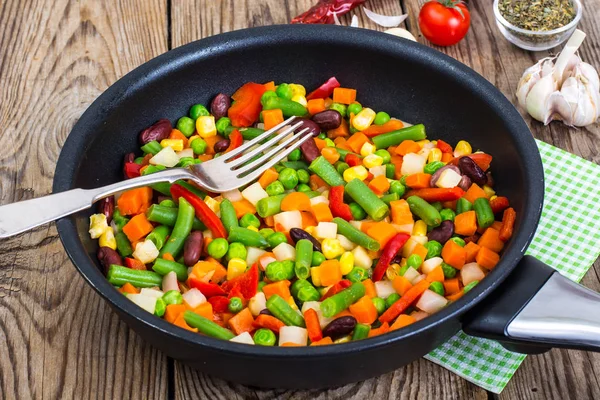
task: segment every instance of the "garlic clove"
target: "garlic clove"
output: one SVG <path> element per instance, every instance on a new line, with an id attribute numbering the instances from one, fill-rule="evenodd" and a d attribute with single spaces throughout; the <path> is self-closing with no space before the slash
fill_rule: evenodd
<path id="1" fill-rule="evenodd" d="M 548 113 L 546 119 L 543 121 L 545 125 L 548 125 L 551 121 L 556 120 L 561 121 L 568 125 L 573 125 L 572 116 L 572 109 L 571 105 L 564 96 L 561 92 L 555 91 L 549 97 L 547 103 L 547 111 Z"/>
<path id="2" fill-rule="evenodd" d="M 581 73 L 588 81 L 597 93 L 600 89 L 600 78 L 598 73 L 594 67 L 588 63 L 584 62 L 580 62 L 579 66 Z"/>
<path id="3" fill-rule="evenodd" d="M 517 91 L 516 95 L 519 103 L 523 108 L 526 108 L 526 98 L 532 87 L 538 82 L 541 77 L 541 65 L 538 63 L 525 71 L 518 85 Z"/>
<path id="4" fill-rule="evenodd" d="M 556 90 L 556 86 L 551 74 L 542 78 L 536 83 L 533 85 L 526 98 L 526 108 L 529 114 L 535 119 L 545 123 L 552 114 L 547 105 L 548 100 L 550 95 Z"/>

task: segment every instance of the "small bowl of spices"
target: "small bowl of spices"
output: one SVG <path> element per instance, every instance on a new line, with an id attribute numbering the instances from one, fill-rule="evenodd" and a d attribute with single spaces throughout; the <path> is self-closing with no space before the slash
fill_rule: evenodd
<path id="1" fill-rule="evenodd" d="M 541 51 L 553 48 L 560 45 L 571 36 L 582 16 L 582 5 L 580 0 L 494 0 L 494 13 L 498 27 L 507 40 L 521 48 L 532 51 Z"/>

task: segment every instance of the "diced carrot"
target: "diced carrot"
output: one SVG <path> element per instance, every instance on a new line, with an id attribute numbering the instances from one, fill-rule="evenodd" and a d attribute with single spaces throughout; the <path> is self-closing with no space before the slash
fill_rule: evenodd
<path id="1" fill-rule="evenodd" d="M 403 276 L 396 276 L 392 282 L 394 290 L 401 296 L 403 295 L 413 286 L 409 280 Z"/>
<path id="2" fill-rule="evenodd" d="M 384 248 L 388 241 L 395 236 L 396 236 L 397 232 L 393 225 L 389 223 L 383 222 L 377 222 L 368 229 L 367 234 L 380 243 L 381 248 Z"/>
<path id="3" fill-rule="evenodd" d="M 150 152 L 143 157 L 141 164 L 142 166 L 146 166 L 149 165 L 149 161 L 153 156 Z"/>
<path id="4" fill-rule="evenodd" d="M 362 132 L 367 136 L 371 137 L 401 129 L 405 126 L 400 120 L 391 119 L 391 120 L 382 125 L 377 125 L 373 124 Z M 387 150 L 391 153 L 393 152 L 392 148 Z"/>
<path id="5" fill-rule="evenodd" d="M 430 282 L 436 282 L 434 281 L 443 282 L 444 280 L 444 275 L 443 270 L 441 266 L 438 266 L 428 273 L 426 279 Z"/>
<path id="6" fill-rule="evenodd" d="M 281 347 L 299 347 L 304 346 L 298 343 L 290 342 L 286 342 L 279 345 Z"/>
<path id="7" fill-rule="evenodd" d="M 389 323 L 387 322 L 383 322 L 379 328 L 369 330 L 368 338 L 378 336 L 389 332 L 390 328 Z"/>
<path id="8" fill-rule="evenodd" d="M 499 253 L 503 249 L 504 243 L 499 238 L 499 231 L 490 227 L 486 229 L 477 243 L 480 247 L 485 247 L 495 252 Z"/>
<path id="9" fill-rule="evenodd" d="M 451 278 L 453 279 L 448 279 L 444 281 L 443 282 L 444 287 L 446 295 L 451 295 L 456 293 L 460 291 L 460 283 L 458 278 Z"/>
<path id="10" fill-rule="evenodd" d="M 311 211 L 311 204 L 310 199 L 305 193 L 301 192 L 291 192 L 290 194 L 286 195 L 283 199 L 281 203 L 281 211 Z"/>
<path id="11" fill-rule="evenodd" d="M 224 139 L 223 137 L 219 135 L 214 135 L 216 136 L 207 137 L 203 139 L 207 142 L 206 154 L 210 155 L 214 155 L 215 154 L 214 145 L 219 141 Z"/>
<path id="12" fill-rule="evenodd" d="M 321 340 L 323 336 L 318 316 L 317 312 L 314 309 L 310 308 L 304 312 L 304 317 L 308 336 L 311 342 L 317 342 Z"/>
<path id="13" fill-rule="evenodd" d="M 253 330 L 253 325 L 254 319 L 251 312 L 250 312 L 249 308 L 244 308 L 244 309 L 232 317 L 228 322 L 229 327 L 231 328 L 236 335 L 238 335 L 245 332 L 249 332 Z"/>
<path id="14" fill-rule="evenodd" d="M 162 255 L 162 258 L 169 261 L 175 261 L 174 256 L 173 258 L 172 254 L 167 252 Z"/>
<path id="15" fill-rule="evenodd" d="M 374 283 L 371 279 L 367 279 L 363 281 L 362 282 L 365 288 L 365 295 L 371 298 L 377 297 L 377 295 Z"/>
<path id="16" fill-rule="evenodd" d="M 188 147 L 188 139 L 182 132 L 177 129 L 173 129 L 170 134 L 169 137 L 169 139 L 181 140 L 183 141 L 183 147 L 186 148 Z"/>
<path id="17" fill-rule="evenodd" d="M 412 174 L 407 176 L 406 181 L 407 186 L 413 189 L 422 189 L 431 187 L 430 183 L 431 179 L 431 175 L 424 173 L 418 173 Z"/>
<path id="18" fill-rule="evenodd" d="M 305 228 L 309 226 L 315 226 L 319 223 L 318 222 L 315 218 L 311 213 L 312 212 L 301 212 L 302 220 L 303 227 Z"/>
<path id="19" fill-rule="evenodd" d="M 500 257 L 499 254 L 491 250 L 486 247 L 482 247 L 477 254 L 476 259 L 477 264 L 489 270 L 493 269 L 499 261 Z"/>
<path id="20" fill-rule="evenodd" d="M 439 139 L 437 141 L 436 147 L 442 151 L 442 153 L 452 153 L 453 151 L 453 147 L 444 141 Z"/>
<path id="21" fill-rule="evenodd" d="M 491 228 L 495 229 L 499 231 L 500 231 L 500 230 L 502 226 L 502 222 L 500 221 L 494 221 L 491 226 Z"/>
<path id="22" fill-rule="evenodd" d="M 213 319 L 213 311 L 212 304 L 209 302 L 205 302 L 199 305 L 194 309 L 192 311 L 199 315 L 200 315 L 212 321 Z"/>
<path id="23" fill-rule="evenodd" d="M 200 161 L 205 162 L 211 160 L 213 157 L 213 155 L 209 154 L 202 154 L 197 157 Z"/>
<path id="24" fill-rule="evenodd" d="M 271 81 L 264 84 L 263 85 L 265 89 L 265 91 L 275 91 L 276 89 L 275 82 L 273 81 Z"/>
<path id="25" fill-rule="evenodd" d="M 352 315 L 348 309 L 347 309 L 333 316 L 332 319 L 335 319 L 346 316 L 352 316 Z"/>
<path id="26" fill-rule="evenodd" d="M 455 241 L 448 240 L 445 244 L 442 250 L 442 257 L 445 262 L 455 268 L 460 269 L 464 266 L 466 258 L 466 253 L 465 249 L 454 242 Z"/>
<path id="27" fill-rule="evenodd" d="M 410 224 L 414 222 L 413 216 L 409 206 L 406 200 L 402 199 L 398 200 L 392 201 L 390 203 L 391 208 L 392 220 L 394 224 L 401 225 Z"/>
<path id="28" fill-rule="evenodd" d="M 278 334 L 281 327 L 286 326 L 283 322 L 277 318 L 273 316 L 264 314 L 259 314 L 256 318 L 253 323 L 254 328 L 264 328 L 269 329 Z"/>
<path id="29" fill-rule="evenodd" d="M 323 203 L 318 203 L 311 206 L 310 210 L 314 217 L 318 222 L 331 222 L 333 218 L 332 212 L 327 204 Z"/>
<path id="30" fill-rule="evenodd" d="M 470 242 L 466 244 L 464 248 L 466 252 L 466 257 L 465 262 L 467 263 L 474 262 L 479 251 L 481 247 L 477 244 L 474 242 Z"/>
<path id="31" fill-rule="evenodd" d="M 166 306 L 164 317 L 164 319 L 168 322 L 173 323 L 181 313 L 182 313 L 187 309 L 186 305 L 182 304 L 170 304 Z"/>
<path id="32" fill-rule="evenodd" d="M 379 317 L 379 321 L 384 322 L 390 322 L 396 318 L 399 315 L 408 309 L 417 299 L 430 286 L 430 282 L 425 279 L 420 281 L 413 286 L 398 300 L 394 303 Z"/>
<path id="33" fill-rule="evenodd" d="M 275 169 L 273 168 L 269 168 L 262 174 L 258 181 L 262 188 L 264 189 L 270 184 L 277 180 L 279 175 Z"/>
<path id="34" fill-rule="evenodd" d="M 126 235 L 131 242 L 137 241 L 145 236 L 153 230 L 153 226 L 147 219 L 145 214 L 141 213 L 131 218 L 123 228 L 122 230 Z"/>
<path id="35" fill-rule="evenodd" d="M 117 204 L 119 211 L 122 215 L 134 215 L 144 213 L 149 208 L 152 201 L 152 189 L 149 187 L 142 187 L 125 191 L 118 199 Z"/>
<path id="36" fill-rule="evenodd" d="M 274 225 L 274 220 L 273 216 L 268 216 L 263 219 L 266 225 L 270 227 L 273 227 Z"/>
<path id="37" fill-rule="evenodd" d="M 317 346 L 328 345 L 333 344 L 333 340 L 331 339 L 332 338 L 328 336 L 316 342 L 312 342 L 310 345 L 311 346 Z"/>
<path id="38" fill-rule="evenodd" d="M 446 299 L 450 301 L 455 301 L 462 297 L 464 295 L 464 291 L 460 290 L 460 291 L 448 296 L 446 296 Z"/>
<path id="39" fill-rule="evenodd" d="M 333 102 L 344 104 L 348 105 L 352 103 L 356 100 L 356 89 L 338 87 L 333 90 Z"/>
<path id="40" fill-rule="evenodd" d="M 325 99 L 320 98 L 318 99 L 312 99 L 307 101 L 307 106 L 308 112 L 312 115 L 314 115 L 326 109 L 325 104 Z"/>
<path id="41" fill-rule="evenodd" d="M 120 292 L 124 294 L 138 294 L 140 291 L 128 282 L 126 282 L 122 287 L 118 289 L 119 291 Z"/>
<path id="42" fill-rule="evenodd" d="M 402 328 L 416 322 L 416 320 L 413 316 L 405 314 L 402 314 L 397 317 L 395 321 L 390 327 L 390 331 Z"/>
<path id="43" fill-rule="evenodd" d="M 262 290 L 268 300 L 272 295 L 276 294 L 284 299 L 288 299 L 291 295 L 289 290 L 290 282 L 289 280 L 284 280 L 272 283 L 263 286 Z"/>
<path id="44" fill-rule="evenodd" d="M 346 120 L 347 119 L 342 118 L 342 122 L 341 122 L 340 126 L 327 132 L 328 137 L 332 138 L 334 139 L 339 137 L 346 138 L 350 135 L 349 126 Z M 346 141 L 345 145 L 349 147 Z"/>
<path id="45" fill-rule="evenodd" d="M 244 199 L 243 199 L 239 201 L 232 202 L 232 204 L 236 213 L 236 217 L 239 219 L 240 218 L 247 213 L 254 214 L 256 213 L 256 210 L 254 206 L 248 200 Z"/>
<path id="46" fill-rule="evenodd" d="M 465 236 L 470 236 L 474 234 L 477 230 L 477 226 L 476 215 L 475 211 L 471 210 L 471 211 L 464 212 L 455 216 L 454 223 L 454 233 Z"/>
<path id="47" fill-rule="evenodd" d="M 186 322 L 184 318 L 184 313 L 183 312 L 179 313 L 175 320 L 174 319 L 173 324 L 184 329 L 194 332 L 198 332 L 198 330 L 199 329 L 190 327 Z"/>
<path id="48" fill-rule="evenodd" d="M 212 261 L 202 260 L 204 261 L 199 261 L 193 266 L 191 274 L 197 278 L 200 279 L 209 273 L 211 273 L 210 283 L 217 283 L 221 281 L 226 277 L 227 273 L 226 268 L 215 260 L 214 262 Z"/>
<path id="49" fill-rule="evenodd" d="M 315 174 L 311 174 L 309 180 L 309 185 L 311 188 L 311 190 L 315 191 L 321 188 L 326 187 L 324 188 L 329 188 L 328 184 Z"/>
<path id="50" fill-rule="evenodd" d="M 274 127 L 284 121 L 283 113 L 281 109 L 272 109 L 268 110 L 263 110 L 262 113 L 263 121 L 265 130 L 268 130 Z"/>
<path id="51" fill-rule="evenodd" d="M 378 313 L 370 297 L 365 295 L 360 299 L 349 307 L 350 312 L 356 319 L 360 323 L 368 324 L 372 324 L 378 317 Z"/>
<path id="52" fill-rule="evenodd" d="M 516 218 L 516 213 L 512 207 L 504 210 L 502 221 L 502 225 L 499 231 L 499 239 L 505 242 L 508 241 L 511 237 L 513 233 L 514 226 Z"/>
<path id="53" fill-rule="evenodd" d="M 420 260 L 425 260 L 426 256 L 427 256 L 428 250 L 425 246 L 420 243 L 416 243 L 416 244 L 411 253 L 411 255 L 415 254 L 419 256 L 422 259 Z"/>
<path id="54" fill-rule="evenodd" d="M 342 279 L 341 266 L 339 261 L 335 259 L 324 261 L 319 267 L 320 278 L 322 286 L 328 286 L 333 285 L 337 283 Z"/>
<path id="55" fill-rule="evenodd" d="M 442 153 L 442 157 L 441 161 L 445 163 L 446 163 L 450 162 L 453 158 L 453 157 L 452 153 Z"/>
<path id="56" fill-rule="evenodd" d="M 340 155 L 337 150 L 333 147 L 326 147 L 321 150 L 321 154 L 330 164 L 334 164 L 340 159 Z"/>
<path id="57" fill-rule="evenodd" d="M 369 183 L 368 187 L 374 192 L 379 195 L 381 195 L 388 191 L 390 187 L 390 184 L 388 180 L 385 175 L 379 175 L 379 176 L 375 178 Z"/>
<path id="58" fill-rule="evenodd" d="M 377 222 L 371 221 L 363 221 L 361 224 L 360 230 L 364 233 L 367 233 L 369 230 L 370 229 L 377 224 Z"/>
<path id="59" fill-rule="evenodd" d="M 404 140 L 399 144 L 395 150 L 395 154 L 403 156 L 410 153 L 415 153 L 419 152 L 421 148 L 419 144 L 412 140 Z"/>
<path id="60" fill-rule="evenodd" d="M 467 200 L 473 204 L 475 200 L 479 198 L 487 198 L 487 195 L 483 189 L 476 184 L 474 182 L 469 188 L 463 197 Z"/>
<path id="61" fill-rule="evenodd" d="M 325 140 L 316 137 L 312 139 L 314 140 L 317 147 L 319 151 L 320 152 L 323 148 L 327 147 L 327 144 Z"/>
<path id="62" fill-rule="evenodd" d="M 362 147 L 365 143 L 369 142 L 369 138 L 361 132 L 356 132 L 351 136 L 347 139 L 346 144 L 356 153 L 360 153 L 360 151 Z"/>

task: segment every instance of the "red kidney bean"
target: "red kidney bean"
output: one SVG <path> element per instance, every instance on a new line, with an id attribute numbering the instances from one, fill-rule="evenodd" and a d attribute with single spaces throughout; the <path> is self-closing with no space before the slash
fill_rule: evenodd
<path id="1" fill-rule="evenodd" d="M 454 222 L 447 220 L 441 223 L 438 227 L 433 229 L 432 231 L 428 233 L 428 240 L 433 240 L 437 241 L 443 245 L 451 238 L 454 232 Z"/>
<path id="2" fill-rule="evenodd" d="M 230 108 L 231 102 L 229 96 L 222 93 L 219 93 L 212 101 L 210 105 L 210 110 L 212 115 L 218 120 L 219 118 L 227 116 L 228 109 Z"/>
<path id="3" fill-rule="evenodd" d="M 307 232 L 299 228 L 291 228 L 290 232 L 290 236 L 294 242 L 295 243 L 302 239 L 306 239 L 310 241 L 313 245 L 313 250 L 321 252 L 322 251 L 320 242 L 315 238 Z"/>
<path id="4" fill-rule="evenodd" d="M 214 149 L 215 153 L 221 153 L 225 151 L 229 148 L 230 144 L 230 143 L 229 139 L 223 139 L 214 144 Z"/>
<path id="5" fill-rule="evenodd" d="M 272 316 L 273 314 L 266 308 L 262 310 L 259 312 L 259 316 L 261 314 Z"/>
<path id="6" fill-rule="evenodd" d="M 143 144 L 153 141 L 157 141 L 159 142 L 164 139 L 168 138 L 168 137 L 173 129 L 171 123 L 168 119 L 160 119 L 156 123 L 142 131 L 139 136 L 139 141 Z"/>
<path id="7" fill-rule="evenodd" d="M 489 170 L 486 174 L 487 180 L 487 185 L 493 188 L 495 183 L 494 179 L 491 172 Z"/>
<path id="8" fill-rule="evenodd" d="M 443 171 L 450 169 L 458 173 L 458 174 L 462 174 L 459 168 L 453 165 L 448 164 L 442 167 L 435 172 L 432 176 L 430 182 L 430 184 L 433 188 L 437 182 Z"/>
<path id="9" fill-rule="evenodd" d="M 342 121 L 342 117 L 340 113 L 336 110 L 326 110 L 316 114 L 312 117 L 312 121 L 319 125 L 321 131 L 326 131 L 338 128 Z"/>
<path id="10" fill-rule="evenodd" d="M 354 329 L 357 323 L 357 321 L 354 317 L 350 316 L 345 316 L 336 319 L 328 324 L 322 331 L 324 337 L 330 336 L 334 340 L 340 337 L 350 334 Z"/>
<path id="11" fill-rule="evenodd" d="M 98 202 L 98 212 L 103 214 L 105 215 L 107 219 L 107 223 L 111 224 L 109 223 L 112 221 L 112 217 L 114 212 L 114 196 L 110 196 L 103 199 Z"/>
<path id="12" fill-rule="evenodd" d="M 192 266 L 197 263 L 202 253 L 203 245 L 203 233 L 200 231 L 192 231 L 186 240 L 184 246 L 184 262 L 187 267 Z"/>
<path id="13" fill-rule="evenodd" d="M 484 171 L 469 157 L 461 157 L 458 164 L 462 173 L 470 178 L 472 182 L 480 186 L 485 185 L 487 181 L 487 177 Z"/>
<path id="14" fill-rule="evenodd" d="M 300 145 L 300 149 L 306 161 L 311 162 L 315 159 L 321 155 L 319 150 L 314 141 L 315 140 L 309 139 L 302 144 Z"/>
<path id="15" fill-rule="evenodd" d="M 458 187 L 466 191 L 469 189 L 472 183 L 470 178 L 468 176 L 464 175 L 463 174 L 461 180 L 458 184 Z"/>
<path id="16" fill-rule="evenodd" d="M 474 235 L 470 236 L 464 238 L 465 244 L 468 244 L 469 242 L 473 242 L 477 243 L 481 236 L 479 233 L 475 233 Z"/>
<path id="17" fill-rule="evenodd" d="M 298 122 L 302 122 L 302 126 L 301 124 L 294 132 L 298 132 L 306 128 L 308 128 L 308 132 L 304 133 L 306 134 L 310 134 L 314 137 L 318 136 L 321 133 L 321 129 L 318 124 L 313 121 L 309 119 L 303 118 L 302 118 L 293 122 L 294 124 Z"/>
<path id="18" fill-rule="evenodd" d="M 123 266 L 123 262 L 121 257 L 116 251 L 111 248 L 107 247 L 100 247 L 97 253 L 97 257 L 104 269 L 104 273 L 107 274 L 110 266 L 112 264 Z"/>

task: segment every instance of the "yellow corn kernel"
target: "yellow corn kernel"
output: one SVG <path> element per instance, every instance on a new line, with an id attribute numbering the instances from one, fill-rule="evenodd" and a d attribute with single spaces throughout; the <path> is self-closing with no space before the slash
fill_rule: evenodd
<path id="1" fill-rule="evenodd" d="M 353 269 L 354 265 L 354 254 L 348 251 L 347 251 L 342 254 L 342 255 L 340 259 L 341 272 L 343 276 L 344 275 L 348 274 Z"/>
<path id="2" fill-rule="evenodd" d="M 388 280 L 393 281 L 396 276 L 398 276 L 398 272 L 399 268 L 398 264 L 391 264 L 386 270 L 386 276 Z"/>
<path id="3" fill-rule="evenodd" d="M 374 154 L 370 154 L 363 159 L 363 165 L 367 168 L 371 168 L 375 167 L 380 166 L 383 164 L 383 158 L 379 156 Z"/>
<path id="4" fill-rule="evenodd" d="M 247 265 L 247 263 L 243 260 L 239 258 L 233 258 L 228 262 L 227 271 L 227 280 L 230 280 L 241 275 L 245 272 Z"/>
<path id="5" fill-rule="evenodd" d="M 457 144 L 454 150 L 454 157 L 457 157 L 472 154 L 472 148 L 469 142 L 462 140 L 457 143 Z"/>
<path id="6" fill-rule="evenodd" d="M 429 143 L 431 143 L 436 146 L 437 146 L 437 140 L 433 140 Z"/>
<path id="7" fill-rule="evenodd" d="M 416 142 L 422 149 L 424 146 L 424 145 L 430 143 L 430 141 L 426 139 L 421 140 Z"/>
<path id="8" fill-rule="evenodd" d="M 201 138 L 205 138 L 212 137 L 217 135 L 216 125 L 215 124 L 215 120 L 213 116 L 200 116 L 196 121 L 196 129 Z"/>
<path id="9" fill-rule="evenodd" d="M 440 149 L 436 148 L 433 148 L 429 153 L 428 158 L 428 162 L 441 161 L 442 157 L 442 153 Z"/>
<path id="10" fill-rule="evenodd" d="M 300 104 L 304 106 L 305 108 L 307 105 L 307 101 L 304 95 L 293 95 L 293 96 L 291 99 L 291 100 Z"/>
<path id="11" fill-rule="evenodd" d="M 361 155 L 365 157 L 372 154 L 376 151 L 376 146 L 368 142 L 367 142 L 363 144 L 360 151 Z"/>
<path id="12" fill-rule="evenodd" d="M 209 196 L 204 197 L 204 201 L 206 204 L 215 214 L 220 215 L 220 202 Z"/>
<path id="13" fill-rule="evenodd" d="M 487 196 L 490 197 L 494 195 L 495 195 L 496 192 L 489 186 L 488 185 L 484 185 L 482 189 L 483 189 Z"/>
<path id="14" fill-rule="evenodd" d="M 402 258 L 400 263 L 400 267 L 404 267 L 407 263 L 407 258 Z"/>
<path id="15" fill-rule="evenodd" d="M 376 115 L 375 111 L 369 108 L 364 108 L 352 119 L 352 124 L 355 129 L 362 131 L 368 128 L 372 123 Z"/>
<path id="16" fill-rule="evenodd" d="M 295 96 L 295 95 L 306 96 L 306 90 L 304 86 L 299 84 L 289 84 L 288 86 L 292 91 L 292 95 Z"/>
<path id="17" fill-rule="evenodd" d="M 412 232 L 412 236 L 426 236 L 427 234 L 427 227 L 426 223 L 422 220 L 417 220 L 414 224 Z"/>
<path id="18" fill-rule="evenodd" d="M 327 238 L 323 240 L 321 245 L 322 249 L 322 252 L 326 259 L 330 260 L 342 255 L 345 251 L 345 250 L 338 239 Z"/>
<path id="19" fill-rule="evenodd" d="M 100 214 L 94 214 L 90 216 L 90 223 L 89 234 L 92 239 L 96 239 L 102 236 L 109 227 L 107 221 L 106 215 L 98 213 Z"/>
<path id="20" fill-rule="evenodd" d="M 494 195 L 492 195 L 489 200 L 491 201 L 496 199 L 498 196 Z"/>
<path id="21" fill-rule="evenodd" d="M 99 246 L 102 247 L 109 247 L 115 251 L 117 247 L 115 237 L 112 228 L 109 228 L 100 236 L 99 241 Z"/>
<path id="22" fill-rule="evenodd" d="M 247 226 L 247 229 L 257 232 L 259 232 L 259 229 L 254 226 Z"/>
<path id="23" fill-rule="evenodd" d="M 345 335 L 347 336 L 344 336 L 335 340 L 333 343 L 337 344 L 350 342 L 352 339 L 353 338 L 349 335 Z"/>
<path id="24" fill-rule="evenodd" d="M 311 267 L 310 271 L 311 273 L 311 278 L 313 285 L 318 286 L 316 287 L 321 286 L 320 271 L 320 267 Z"/>
<path id="25" fill-rule="evenodd" d="M 307 226 L 304 230 L 311 235 L 315 236 L 314 235 L 314 232 L 315 226 Z"/>
<path id="26" fill-rule="evenodd" d="M 350 182 L 352 180 L 356 178 L 362 181 L 366 179 L 368 175 L 368 173 L 367 169 L 363 166 L 359 165 L 359 166 L 352 167 L 345 170 L 343 174 L 343 177 L 346 182 Z"/>
<path id="27" fill-rule="evenodd" d="M 297 310 L 298 310 L 297 304 L 295 302 L 293 297 L 291 296 L 286 300 L 288 304 L 289 304 L 292 309 Z"/>
<path id="28" fill-rule="evenodd" d="M 167 147 L 171 147 L 174 151 L 182 151 L 184 147 L 182 139 L 163 139 L 160 143 L 160 144 L 163 148 Z"/>

